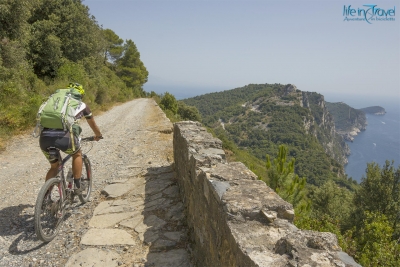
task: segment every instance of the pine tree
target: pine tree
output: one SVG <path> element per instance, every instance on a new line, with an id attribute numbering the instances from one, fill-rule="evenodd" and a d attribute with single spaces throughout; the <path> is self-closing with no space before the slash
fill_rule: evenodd
<path id="1" fill-rule="evenodd" d="M 123 45 L 124 41 L 113 31 L 110 29 L 107 29 L 103 30 L 103 33 L 106 43 L 104 54 L 104 64 L 108 61 L 112 63 L 113 63 L 122 56 L 123 50 L 124 49 Z"/>
<path id="2" fill-rule="evenodd" d="M 366 176 L 362 178 L 362 182 L 360 184 L 360 189 L 355 194 L 354 202 L 356 209 L 353 215 L 355 221 L 355 225 L 359 227 L 365 219 L 365 211 L 372 212 L 376 212 L 385 215 L 389 223 L 392 227 L 394 231 L 394 237 L 399 239 L 400 235 L 400 165 L 396 170 L 393 165 L 394 163 L 387 160 L 381 169 L 377 163 L 370 163 L 367 165 Z"/>
<path id="3" fill-rule="evenodd" d="M 266 162 L 268 185 L 279 194 L 282 198 L 291 203 L 292 203 L 295 208 L 298 207 L 302 210 L 308 210 L 309 206 L 308 202 L 306 199 L 306 191 L 305 187 L 306 183 L 306 178 L 299 178 L 299 176 L 294 173 L 295 160 L 293 157 L 288 163 L 287 158 L 287 147 L 283 145 L 280 145 L 278 154 L 276 158 L 271 162 L 269 155 L 267 155 L 267 160 Z"/>
<path id="4" fill-rule="evenodd" d="M 146 84 L 148 77 L 148 72 L 142 61 L 140 59 L 140 55 L 135 44 L 132 40 L 127 40 L 124 47 L 123 55 L 116 61 L 117 71 L 117 75 L 125 82 L 127 86 L 131 88 L 138 89 L 142 87 L 145 82 Z"/>

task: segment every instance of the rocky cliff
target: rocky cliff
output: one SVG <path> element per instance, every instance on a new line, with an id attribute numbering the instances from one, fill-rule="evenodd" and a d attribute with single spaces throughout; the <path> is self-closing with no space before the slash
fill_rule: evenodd
<path id="1" fill-rule="evenodd" d="M 184 100 L 187 105 L 197 106 L 203 118 L 203 123 L 223 139 L 232 141 L 239 147 L 261 160 L 265 160 L 265 156 L 275 157 L 279 145 L 282 144 L 288 147 L 288 156 L 296 159 L 295 172 L 301 177 L 306 177 L 309 184 L 320 185 L 330 178 L 344 177 L 344 166 L 347 162 L 347 157 L 349 153 L 349 149 L 343 138 L 336 133 L 334 119 L 326 108 L 324 97 L 319 93 L 302 91 L 292 84 L 251 84 L 246 86 L 222 92 L 208 94 Z"/>
<path id="2" fill-rule="evenodd" d="M 196 266 L 266 266 L 282 267 L 291 266 L 310 266 L 341 267 L 360 266 L 338 246 L 335 234 L 301 230 L 292 224 L 294 213 L 292 205 L 284 201 L 270 188 L 263 182 L 257 179 L 255 175 L 240 162 L 227 163 L 221 141 L 211 136 L 200 123 L 190 122 L 181 122 L 174 125 L 174 136 L 173 140 L 175 168 L 181 195 L 183 199 L 191 243 L 192 257 Z"/>
<path id="3" fill-rule="evenodd" d="M 367 124 L 366 115 L 365 117 L 365 112 L 361 110 L 355 109 L 342 102 L 335 103 L 331 103 L 327 102 L 327 108 L 332 115 L 334 119 L 336 130 L 337 133 L 342 136 L 345 140 L 349 141 L 353 141 L 355 136 L 361 131 L 366 130 Z"/>
<path id="4" fill-rule="evenodd" d="M 365 112 L 367 114 L 379 115 L 383 115 L 387 113 L 386 112 L 384 108 L 379 106 L 370 106 L 372 107 L 368 107 L 360 109 L 361 110 Z"/>
<path id="5" fill-rule="evenodd" d="M 336 125 L 334 118 L 327 108 L 327 102 L 325 102 L 323 95 L 313 92 L 302 92 L 302 99 L 301 106 L 309 109 L 313 115 L 311 119 L 313 120 L 306 124 L 311 126 L 314 122 L 318 124 L 319 128 L 314 128 L 313 135 L 316 136 L 324 148 L 326 153 L 339 162 L 344 165 L 348 163 L 347 156 L 350 155 L 350 150 L 348 146 L 344 141 L 343 137 L 339 134 L 337 130 Z"/>

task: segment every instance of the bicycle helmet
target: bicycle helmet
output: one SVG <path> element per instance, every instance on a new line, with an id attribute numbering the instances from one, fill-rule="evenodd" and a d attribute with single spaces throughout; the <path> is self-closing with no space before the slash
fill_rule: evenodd
<path id="1" fill-rule="evenodd" d="M 78 83 L 69 83 L 68 88 L 73 88 L 79 91 L 79 93 L 83 96 L 85 94 L 85 90 L 84 90 L 82 85 Z"/>

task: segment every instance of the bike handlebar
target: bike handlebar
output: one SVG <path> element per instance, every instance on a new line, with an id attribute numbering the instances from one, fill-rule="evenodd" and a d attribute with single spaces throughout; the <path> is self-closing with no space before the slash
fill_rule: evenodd
<path id="1" fill-rule="evenodd" d="M 95 136 L 90 136 L 92 137 L 86 137 L 81 139 L 81 141 L 94 141 L 95 140 Z M 103 139 L 103 136 L 101 136 L 97 138 L 102 139 Z"/>

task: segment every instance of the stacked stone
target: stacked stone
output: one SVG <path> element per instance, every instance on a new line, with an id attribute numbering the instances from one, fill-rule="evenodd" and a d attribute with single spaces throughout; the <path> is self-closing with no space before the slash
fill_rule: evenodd
<path id="1" fill-rule="evenodd" d="M 212 137 L 198 122 L 182 122 L 174 124 L 174 150 L 175 168 L 185 209 L 185 213 L 192 243 L 192 256 L 197 266 L 346 266 L 360 266 L 338 246 L 337 239 L 334 234 L 300 230 L 293 224 L 294 212 L 292 205 L 281 198 L 270 188 L 240 162 L 227 163 L 221 140 Z"/>

